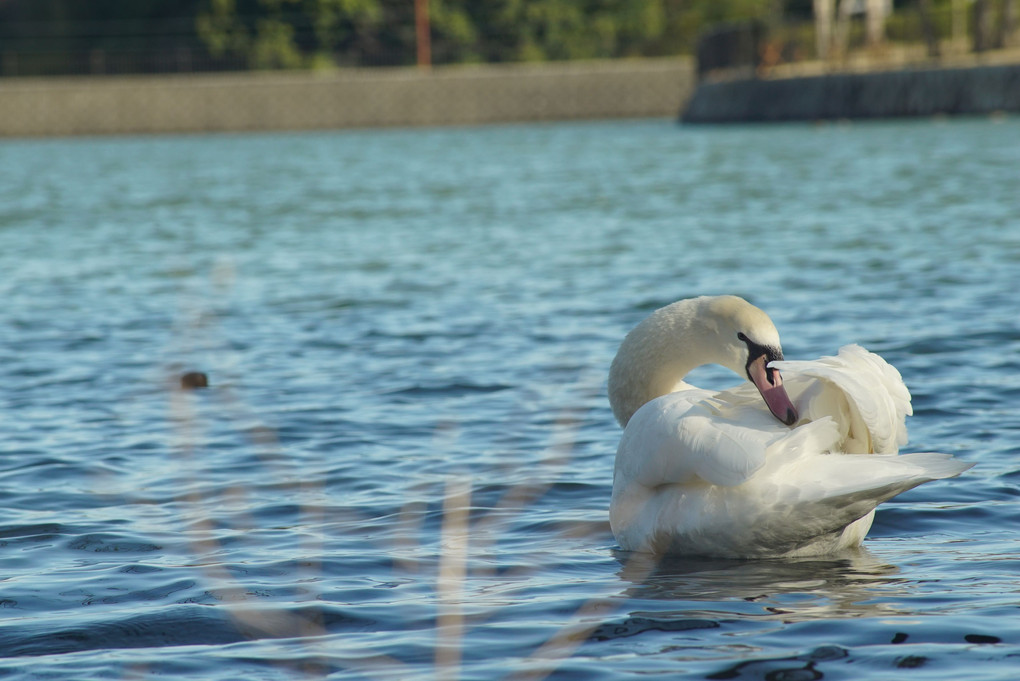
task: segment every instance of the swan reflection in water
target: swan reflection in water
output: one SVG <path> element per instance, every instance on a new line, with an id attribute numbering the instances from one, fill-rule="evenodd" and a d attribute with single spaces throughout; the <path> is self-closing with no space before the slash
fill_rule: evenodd
<path id="1" fill-rule="evenodd" d="M 917 615 L 909 609 L 910 584 L 897 567 L 884 562 L 863 546 L 823 557 L 752 560 L 660 557 L 645 553 L 615 552 L 622 589 L 618 597 L 625 600 L 624 611 L 594 628 L 587 639 L 601 646 L 600 655 L 611 655 L 613 650 L 639 650 L 643 665 L 654 659 L 700 679 L 816 680 L 825 678 L 834 667 L 863 662 L 852 642 L 841 634 L 849 631 L 841 622 L 864 619 L 877 620 L 870 644 L 879 644 L 872 656 L 887 657 L 894 666 L 908 666 L 921 658 L 881 649 L 881 644 L 902 643 L 908 636 L 901 632 L 906 616 Z"/>
<path id="2" fill-rule="evenodd" d="M 623 596 L 636 601 L 671 601 L 676 606 L 665 612 L 640 614 L 654 617 L 677 616 L 681 607 L 684 617 L 748 617 L 795 622 L 826 618 L 847 618 L 907 615 L 889 597 L 903 592 L 898 567 L 880 561 L 866 548 L 855 548 L 831 556 L 756 560 L 662 557 L 644 553 L 613 552 L 621 565 L 618 575 L 624 583 Z"/>

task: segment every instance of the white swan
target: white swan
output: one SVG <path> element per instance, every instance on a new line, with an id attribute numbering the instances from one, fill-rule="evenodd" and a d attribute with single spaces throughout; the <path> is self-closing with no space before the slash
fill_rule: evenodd
<path id="1" fill-rule="evenodd" d="M 881 358 L 855 345 L 843 347 L 836 356 L 810 361 L 783 361 L 778 332 L 766 313 L 735 296 L 703 297 L 676 302 L 653 313 L 626 336 L 610 368 L 608 391 L 614 414 L 625 429 L 616 456 L 610 518 L 615 537 L 624 550 L 689 555 L 749 558 L 824 554 L 860 544 L 871 526 L 876 505 L 924 482 L 958 475 L 972 466 L 940 453 L 896 454 L 906 440 L 905 416 L 911 413 L 909 394 L 898 372 Z M 681 381 L 692 368 L 712 362 L 728 368 L 752 382 L 718 393 L 691 386 Z"/>

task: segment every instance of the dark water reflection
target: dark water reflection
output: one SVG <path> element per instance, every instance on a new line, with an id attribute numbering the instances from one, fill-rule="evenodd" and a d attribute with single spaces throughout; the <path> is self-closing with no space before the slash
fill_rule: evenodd
<path id="1" fill-rule="evenodd" d="M 617 557 L 622 563 L 621 578 L 634 584 L 625 593 L 628 598 L 668 601 L 730 603 L 734 613 L 773 616 L 786 621 L 799 621 L 831 617 L 866 617 L 897 614 L 890 602 L 896 595 L 898 569 L 879 560 L 864 547 L 834 557 L 755 561 L 655 558 L 639 554 L 618 553 Z"/>

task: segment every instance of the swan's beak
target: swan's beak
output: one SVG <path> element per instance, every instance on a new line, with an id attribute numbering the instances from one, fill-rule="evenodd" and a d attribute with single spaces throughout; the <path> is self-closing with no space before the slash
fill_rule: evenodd
<path id="1" fill-rule="evenodd" d="M 786 425 L 791 425 L 798 420 L 797 412 L 790 399 L 783 385 L 779 370 L 767 368 L 768 358 L 763 354 L 748 365 L 748 374 L 773 415 Z"/>

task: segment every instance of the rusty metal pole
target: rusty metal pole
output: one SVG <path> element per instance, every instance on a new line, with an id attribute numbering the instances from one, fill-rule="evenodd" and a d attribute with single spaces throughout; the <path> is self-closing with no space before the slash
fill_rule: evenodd
<path id="1" fill-rule="evenodd" d="M 430 24 L 428 0 L 414 0 L 418 67 L 422 69 L 429 69 L 431 64 Z"/>

